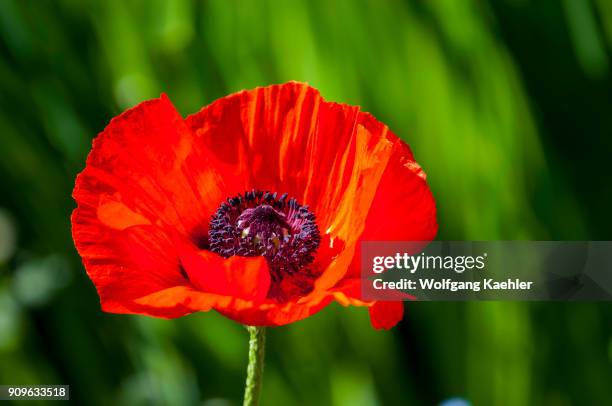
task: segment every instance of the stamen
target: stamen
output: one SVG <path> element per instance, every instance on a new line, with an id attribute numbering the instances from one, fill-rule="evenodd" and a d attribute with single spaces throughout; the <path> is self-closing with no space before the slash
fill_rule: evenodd
<path id="1" fill-rule="evenodd" d="M 265 256 L 270 267 L 273 282 L 279 282 L 287 275 L 292 275 L 308 266 L 314 260 L 314 254 L 320 243 L 320 233 L 315 221 L 315 216 L 306 206 L 302 206 L 293 198 L 289 199 L 286 193 L 279 197 L 274 193 L 253 190 L 228 199 L 220 205 L 210 222 L 209 233 L 210 250 L 227 258 L 233 255 L 246 256 Z"/>

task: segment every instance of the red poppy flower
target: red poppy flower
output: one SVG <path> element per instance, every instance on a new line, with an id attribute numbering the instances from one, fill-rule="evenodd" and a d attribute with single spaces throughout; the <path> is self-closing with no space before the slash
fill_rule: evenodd
<path id="1" fill-rule="evenodd" d="M 403 317 L 402 302 L 368 302 L 360 299 L 358 251 L 360 240 L 432 240 L 436 233 L 435 204 L 422 171 L 408 147 L 375 118 L 356 107 L 324 101 L 316 89 L 301 83 L 293 82 L 240 92 L 220 99 L 184 120 L 165 95 L 142 103 L 115 118 L 95 140 L 84 170 L 77 178 L 72 197 L 79 203 L 72 216 L 72 235 L 88 274 L 98 289 L 103 310 L 116 313 L 130 313 L 169 318 L 212 309 L 246 325 L 284 325 L 313 315 L 334 300 L 344 305 L 368 306 L 374 328 L 390 328 Z"/>

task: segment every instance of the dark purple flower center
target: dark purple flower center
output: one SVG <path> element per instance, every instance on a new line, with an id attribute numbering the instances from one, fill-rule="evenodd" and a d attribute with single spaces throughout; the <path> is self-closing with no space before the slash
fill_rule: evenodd
<path id="1" fill-rule="evenodd" d="M 210 250 L 226 258 L 235 255 L 248 257 L 255 256 L 262 256 L 266 258 L 270 267 L 272 280 L 278 282 L 286 275 L 292 275 L 313 262 L 315 252 L 320 243 L 320 234 L 313 213 L 305 206 L 300 205 L 294 198 L 288 199 L 286 193 L 277 199 L 277 193 L 265 192 L 254 190 L 228 199 L 220 205 L 211 220 L 208 234 L 210 246 Z"/>

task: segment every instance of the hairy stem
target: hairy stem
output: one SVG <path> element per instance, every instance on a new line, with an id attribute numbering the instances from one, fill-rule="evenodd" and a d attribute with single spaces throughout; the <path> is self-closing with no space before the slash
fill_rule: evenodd
<path id="1" fill-rule="evenodd" d="M 243 406 L 254 406 L 258 405 L 263 377 L 263 372 L 265 352 L 265 328 L 260 327 L 246 326 L 250 336 L 249 341 L 249 348 L 247 374 L 245 389 Z"/>

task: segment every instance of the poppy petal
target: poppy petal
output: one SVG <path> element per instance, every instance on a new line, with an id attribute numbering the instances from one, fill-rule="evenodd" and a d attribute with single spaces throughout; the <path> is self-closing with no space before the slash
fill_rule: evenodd
<path id="1" fill-rule="evenodd" d="M 360 241 L 384 240 L 429 241 L 435 237 L 437 230 L 435 203 L 430 190 L 425 180 L 425 174 L 416 162 L 408 146 L 395 135 L 383 124 L 367 113 L 360 113 L 358 124 L 359 138 L 368 139 L 370 144 L 375 142 L 379 149 L 386 152 L 378 157 L 385 160 L 375 163 L 383 170 L 366 181 L 374 190 L 366 196 L 372 200 L 363 199 L 363 206 L 369 203 L 367 207 L 358 208 L 368 216 L 363 219 L 354 219 L 354 222 L 363 221 L 363 228 L 353 225 L 354 230 Z M 331 262 L 329 268 L 317 282 L 317 288 L 328 289 L 342 278 L 358 278 L 360 267 L 360 243 L 356 242 L 353 246 L 345 248 L 351 255 L 351 266 Z"/>
<path id="2" fill-rule="evenodd" d="M 333 296 L 327 293 L 318 296 L 304 303 L 290 302 L 282 304 L 274 303 L 270 303 L 255 305 L 251 302 L 244 302 L 234 301 L 231 306 L 220 305 L 215 307 L 218 312 L 229 318 L 241 323 L 249 325 L 266 326 L 279 326 L 289 324 L 306 318 L 316 314 L 332 302 Z"/>
<path id="3" fill-rule="evenodd" d="M 394 143 L 392 155 L 380 181 L 366 220 L 363 232 L 359 237 L 360 241 L 423 241 L 423 245 L 435 238 L 438 228 L 435 201 L 425 179 L 425 174 L 421 168 L 415 161 L 409 147 L 392 133 L 388 131 L 387 136 Z M 346 278 L 358 278 L 360 274 L 360 243 L 356 248 L 356 252 Z M 372 130 L 383 125 L 370 115 L 364 114 L 364 120 Z"/>
<path id="4" fill-rule="evenodd" d="M 133 304 L 129 305 L 131 312 L 139 314 L 150 315 L 165 318 L 173 318 L 178 317 L 198 311 L 209 311 L 220 299 L 217 295 L 204 293 L 196 290 L 188 286 L 174 286 L 176 287 L 167 288 L 136 299 Z"/>
<path id="5" fill-rule="evenodd" d="M 404 304 L 400 301 L 379 301 L 369 308 L 370 319 L 372 326 L 376 329 L 389 329 L 393 327 L 403 318 L 404 310 Z"/>
<path id="6" fill-rule="evenodd" d="M 72 217 L 73 238 L 89 275 L 99 291 L 103 309 L 112 312 L 143 312 L 134 308 L 134 300 L 157 291 L 188 283 L 179 271 L 178 254 L 169 236 L 176 234 L 184 235 L 196 242 L 207 238 L 208 219 L 222 197 L 216 181 L 220 177 L 203 148 L 195 141 L 194 136 L 166 96 L 144 102 L 116 117 L 94 141 L 85 169 L 78 175 L 73 194 L 78 206 Z"/>
<path id="7" fill-rule="evenodd" d="M 174 247 L 163 232 L 155 226 L 134 226 L 121 231 L 115 230 L 105 226 L 98 222 L 94 211 L 79 210 L 73 214 L 73 234 L 77 248 L 82 257 L 87 272 L 97 288 L 103 309 L 110 312 L 123 313 L 130 313 L 130 304 L 137 298 L 171 287 L 187 283 L 179 271 L 177 255 L 173 255 Z"/>
<path id="8" fill-rule="evenodd" d="M 271 280 L 266 261 L 264 257 L 245 257 L 235 256 L 225 259 L 218 255 L 207 250 L 182 249 L 180 255 L 181 263 L 185 270 L 191 283 L 200 291 L 235 297 L 256 302 L 262 302 L 266 297 L 270 286 Z"/>
<path id="9" fill-rule="evenodd" d="M 206 237 L 209 218 L 220 200 L 226 197 L 217 186 L 221 176 L 214 168 L 213 160 L 195 139 L 194 135 L 166 96 L 142 103 L 114 118 L 102 133 L 95 139 L 84 170 L 77 179 L 73 195 L 81 210 L 90 207 L 98 212 L 98 220 L 110 227 L 120 229 L 131 225 L 150 223 L 172 228 L 195 239 Z"/>
<path id="10" fill-rule="evenodd" d="M 359 233 L 378 183 L 390 154 L 392 145 L 378 134 L 369 133 L 359 122 L 360 113 L 358 107 L 326 102 L 316 89 L 302 83 L 289 83 L 240 92 L 218 100 L 186 119 L 187 124 L 207 146 L 211 153 L 221 159 L 227 175 L 224 179 L 224 186 L 236 193 L 252 188 L 286 193 L 312 208 L 322 233 L 331 233 L 338 238 L 349 240 Z"/>
<path id="11" fill-rule="evenodd" d="M 386 136 L 393 145 L 393 152 L 377 187 L 376 193 L 369 211 L 364 231 L 360 238 L 365 241 L 376 240 L 431 241 L 435 237 L 438 227 L 436 219 L 436 212 L 435 201 L 426 181 L 425 173 L 415 161 L 410 148 L 394 134 L 388 131 Z M 370 115 L 364 113 L 364 121 L 372 130 L 383 125 Z"/>

